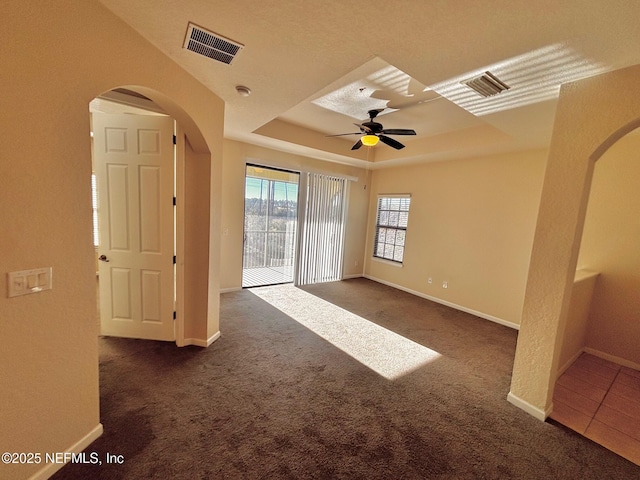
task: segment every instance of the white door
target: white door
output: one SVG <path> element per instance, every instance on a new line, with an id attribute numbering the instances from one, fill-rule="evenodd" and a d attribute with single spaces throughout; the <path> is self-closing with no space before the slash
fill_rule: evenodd
<path id="1" fill-rule="evenodd" d="M 174 172 L 173 119 L 165 116 L 120 115 L 93 113 L 95 171 L 97 175 L 100 243 L 98 250 L 101 335 L 170 341 L 175 339 L 173 315 L 174 307 L 174 227 L 173 210 Z"/>

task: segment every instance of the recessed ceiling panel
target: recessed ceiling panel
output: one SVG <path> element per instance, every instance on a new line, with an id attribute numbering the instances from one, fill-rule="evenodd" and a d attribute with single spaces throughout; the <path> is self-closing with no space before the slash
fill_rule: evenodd
<path id="1" fill-rule="evenodd" d="M 423 101 L 430 100 L 437 96 L 434 92 L 428 91 L 425 86 L 397 68 L 387 64 L 378 59 L 378 63 L 384 63 L 381 67 L 370 73 L 347 84 L 334 89 L 314 99 L 312 103 L 328 110 L 345 115 L 357 120 L 361 120 L 369 110 L 378 109 L 386 109 L 381 114 L 389 113 L 400 108 L 417 104 Z"/>
<path id="2" fill-rule="evenodd" d="M 473 115 L 426 87 L 419 81 L 379 58 L 375 58 L 328 86 L 313 97 L 277 117 L 281 120 L 329 135 L 348 132 L 358 133 L 359 129 L 354 124 L 367 120 L 369 110 L 384 109 L 378 116 L 385 128 L 410 128 L 416 130 L 418 137 L 430 136 L 447 131 L 464 129 L 483 123 Z M 355 137 L 344 137 L 345 141 L 351 142 Z M 403 139 L 410 143 L 414 137 Z"/>

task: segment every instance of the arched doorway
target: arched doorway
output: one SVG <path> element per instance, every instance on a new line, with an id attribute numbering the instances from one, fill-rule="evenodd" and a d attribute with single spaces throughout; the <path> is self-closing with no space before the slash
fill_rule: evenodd
<path id="1" fill-rule="evenodd" d="M 618 140 L 596 162 L 578 260 L 578 268 L 587 269 L 600 273 L 594 291 L 590 315 L 590 326 L 586 336 L 586 346 L 622 362 L 626 361 L 640 365 L 640 350 L 637 345 L 640 338 L 640 320 L 638 316 L 640 311 L 640 251 L 637 246 L 640 242 L 640 197 L 636 194 L 640 189 L 640 164 L 636 155 L 640 148 L 640 129 L 635 129 Z"/>
<path id="2" fill-rule="evenodd" d="M 640 462 L 640 436 L 635 425 L 640 417 L 640 405 L 637 401 L 640 375 L 640 297 L 636 294 L 640 288 L 640 252 L 637 247 L 640 236 L 640 197 L 637 193 L 640 179 L 640 165 L 636 153 L 640 148 L 640 131 L 636 129 L 616 141 L 595 163 L 570 306 L 563 330 L 558 373 L 553 395 L 552 419 L 637 464 Z"/>
<path id="3" fill-rule="evenodd" d="M 553 408 L 552 397 L 558 367 L 559 355 L 574 277 L 595 161 L 615 142 L 640 125 L 640 66 L 635 66 L 562 86 L 546 171 L 533 247 L 512 379 L 509 401 L 541 420 L 545 420 Z"/>
<path id="4" fill-rule="evenodd" d="M 164 267 L 167 271 L 160 274 L 158 269 L 148 267 L 141 278 L 141 273 L 130 273 L 128 268 L 117 267 L 118 283 L 110 277 L 103 291 L 101 310 L 105 309 L 104 293 L 125 292 L 124 320 L 116 319 L 115 323 L 134 323 L 126 318 L 134 308 L 127 309 L 135 302 L 122 284 L 134 283 L 137 287 L 146 281 L 151 291 L 146 299 L 138 300 L 137 314 L 146 307 L 152 318 L 137 319 L 141 323 L 157 327 L 154 323 L 162 307 L 162 321 L 168 324 L 170 332 L 163 337 L 139 334 L 137 329 L 105 332 L 118 336 L 174 340 L 178 346 L 193 344 L 207 347 L 220 334 L 209 336 L 207 321 L 211 293 L 207 288 L 209 257 L 209 229 L 205 228 L 211 221 L 209 209 L 211 158 L 201 133 L 185 112 L 164 96 L 152 90 L 141 87 L 123 86 L 101 94 L 91 104 L 96 115 L 118 117 L 137 123 L 143 119 L 169 121 L 170 127 L 161 136 L 170 137 L 170 145 L 163 144 L 163 149 L 170 152 L 170 166 L 163 175 L 170 178 L 169 197 L 156 200 L 160 193 L 154 182 L 160 176 L 153 166 L 135 167 L 147 172 L 146 187 L 147 203 L 150 196 L 153 203 L 145 205 L 146 211 L 151 212 L 152 221 L 146 220 L 144 227 L 153 231 L 147 246 L 141 245 L 141 234 L 130 240 L 131 246 L 151 250 L 151 256 L 159 256 L 153 249 L 161 243 L 152 241 L 160 229 L 161 222 L 154 220 L 162 208 L 166 218 L 162 221 L 163 241 L 166 246 Z M 128 216 L 126 228 L 120 229 L 119 236 L 125 230 L 141 230 L 141 224 L 129 225 L 133 221 L 141 219 L 143 211 L 138 205 L 131 216 L 122 210 L 124 197 L 129 201 L 139 193 L 121 195 L 117 192 L 106 196 L 116 198 L 115 213 L 105 215 L 108 219 L 103 225 L 111 225 L 119 216 Z M 101 270 L 113 269 L 117 265 L 109 259 L 113 251 L 104 250 L 109 242 L 105 241 L 96 251 L 97 267 Z M 150 137 L 151 147 L 156 148 L 156 136 L 150 135 L 154 128 L 143 127 L 139 131 Z M 128 180 L 134 190 L 142 183 L 135 171 Z M 164 283 L 160 294 L 158 277 L 171 278 L 168 286 Z M 125 129 L 117 127 L 109 131 L 116 132 L 116 142 Z M 103 182 L 103 189 L 112 188 L 115 181 Z M 126 178 L 126 164 L 117 175 Z M 136 137 L 127 148 L 135 150 Z M 107 231 L 103 236 L 107 240 L 111 239 Z M 110 296 L 108 305 L 115 304 Z M 101 204 L 106 204 L 102 195 Z M 169 303 L 169 312 L 165 307 Z"/>

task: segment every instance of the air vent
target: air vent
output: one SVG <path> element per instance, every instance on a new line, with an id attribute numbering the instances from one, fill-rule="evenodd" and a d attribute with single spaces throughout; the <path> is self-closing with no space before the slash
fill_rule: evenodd
<path id="1" fill-rule="evenodd" d="M 510 87 L 490 72 L 486 71 L 481 75 L 462 82 L 461 83 L 468 86 L 480 95 L 484 97 L 489 97 L 500 93 L 509 89 Z"/>
<path id="2" fill-rule="evenodd" d="M 207 57 L 226 64 L 231 64 L 237 54 L 244 46 L 240 44 L 190 23 L 187 30 L 184 46 L 186 49 Z"/>

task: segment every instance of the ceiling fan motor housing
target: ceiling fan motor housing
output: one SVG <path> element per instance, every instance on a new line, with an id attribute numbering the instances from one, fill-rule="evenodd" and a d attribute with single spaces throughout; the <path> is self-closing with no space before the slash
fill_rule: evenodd
<path id="1" fill-rule="evenodd" d="M 368 122 L 364 122 L 360 125 L 367 128 L 369 132 L 373 134 L 377 134 L 382 132 L 383 128 L 382 124 L 376 122 L 370 121 Z M 365 131 L 364 128 L 363 131 Z"/>

